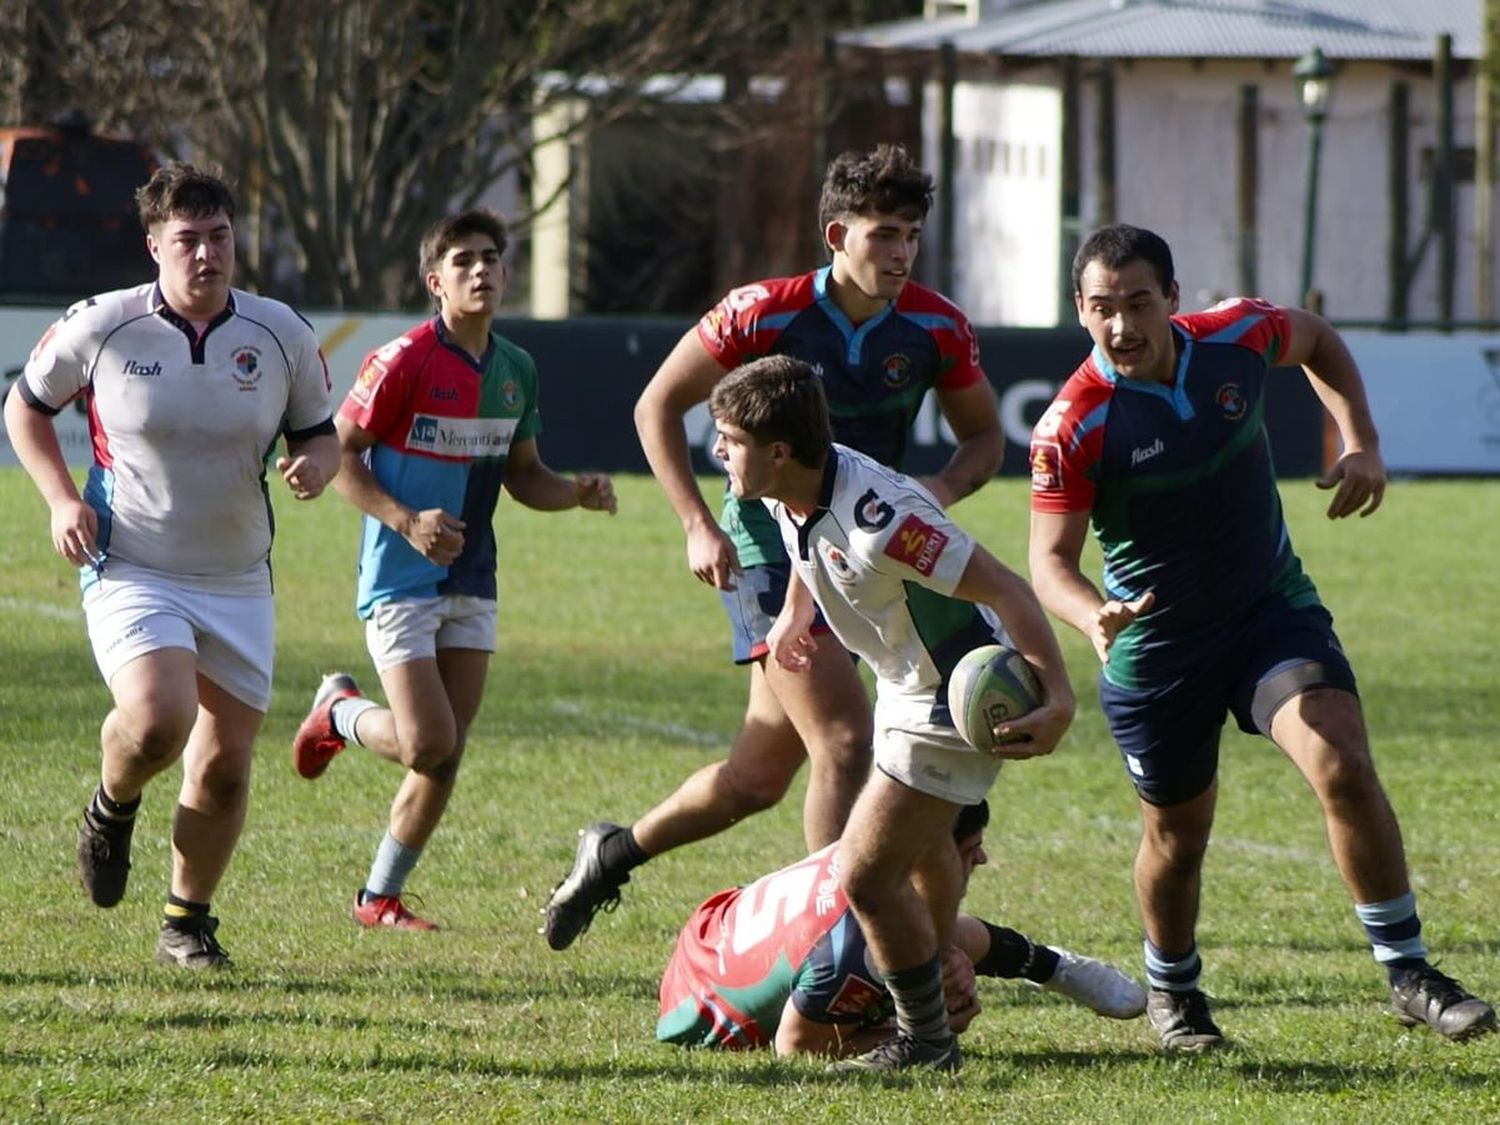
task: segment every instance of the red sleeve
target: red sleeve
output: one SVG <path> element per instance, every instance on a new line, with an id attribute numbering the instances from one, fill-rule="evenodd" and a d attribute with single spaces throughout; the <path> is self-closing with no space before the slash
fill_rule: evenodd
<path id="1" fill-rule="evenodd" d="M 701 318 L 697 325 L 697 335 L 707 351 L 726 369 L 731 369 L 750 359 L 768 354 L 784 323 L 793 315 L 813 303 L 811 274 L 793 278 L 773 279 L 748 284 L 732 290 Z"/>
<path id="2" fill-rule="evenodd" d="M 985 376 L 981 366 L 977 337 L 965 315 L 954 303 L 935 291 L 914 283 L 907 283 L 897 300 L 897 312 L 914 320 L 928 331 L 937 347 L 940 358 L 940 373 L 935 383 L 938 391 L 960 390 L 984 381 Z"/>
<path id="3" fill-rule="evenodd" d="M 1031 482 L 1031 509 L 1036 512 L 1055 513 L 1086 511 L 1093 507 L 1095 492 L 1095 470 L 1102 452 L 1106 415 L 1112 387 L 1096 373 L 1090 358 L 1070 377 L 1034 427 L 1030 449 Z"/>
<path id="4" fill-rule="evenodd" d="M 1285 309 L 1258 298 L 1239 297 L 1226 300 L 1205 311 L 1175 316 L 1173 321 L 1193 340 L 1236 344 L 1257 352 L 1268 366 L 1277 366 L 1285 356 L 1290 337 L 1290 325 Z"/>
<path id="5" fill-rule="evenodd" d="M 397 338 L 367 355 L 353 384 L 340 407 L 340 415 L 382 440 L 403 420 L 413 381 L 421 366 L 415 342 L 409 334 Z"/>

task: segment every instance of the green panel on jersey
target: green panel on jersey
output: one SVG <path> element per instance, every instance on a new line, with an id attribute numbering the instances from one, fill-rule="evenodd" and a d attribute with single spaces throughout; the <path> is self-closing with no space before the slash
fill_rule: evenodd
<path id="1" fill-rule="evenodd" d="M 786 555 L 778 526 L 761 500 L 739 501 L 726 489 L 719 521 L 719 525 L 734 545 L 741 566 L 754 566 L 786 561 Z"/>

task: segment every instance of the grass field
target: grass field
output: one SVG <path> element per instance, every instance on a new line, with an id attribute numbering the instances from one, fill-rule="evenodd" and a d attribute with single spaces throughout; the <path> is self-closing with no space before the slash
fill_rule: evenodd
<path id="1" fill-rule="evenodd" d="M 1226 734 L 1220 815 L 1208 862 L 1200 939 L 1208 988 L 1233 1047 L 1209 1058 L 1165 1059 L 1142 1021 L 1107 1022 L 1035 991 L 987 980 L 961 1074 L 878 1085 L 832 1078 L 818 1064 L 665 1048 L 652 1040 L 658 975 L 681 921 L 704 895 L 801 855 L 797 800 L 639 870 L 618 913 L 602 917 L 573 950 L 554 955 L 536 932 L 539 908 L 570 861 L 575 829 L 592 818 L 631 819 L 727 744 L 743 706 L 743 677 L 726 664 L 718 601 L 685 572 L 678 528 L 651 481 L 622 479 L 619 518 L 501 509 L 501 647 L 453 806 L 412 881 L 443 934 L 365 933 L 347 911 L 381 831 L 397 772 L 354 750 L 314 784 L 294 776 L 285 749 L 321 671 L 345 665 L 372 682 L 351 603 L 354 513 L 335 498 L 294 506 L 277 491 L 279 649 L 275 697 L 258 749 L 250 821 L 215 907 L 236 971 L 203 978 L 149 963 L 166 876 L 174 774 L 146 791 L 127 900 L 110 912 L 93 909 L 75 883 L 75 820 L 98 775 L 97 725 L 108 705 L 84 639 L 72 575 L 46 544 L 46 513 L 19 469 L 0 470 L 0 903 L 0 1120 L 1157 1121 L 1479 1121 L 1500 1119 L 1500 1036 L 1460 1046 L 1398 1026 L 1326 851 L 1315 802 L 1289 765 L 1264 743 Z M 1494 631 L 1500 595 L 1494 482 L 1397 483 L 1377 518 L 1329 525 L 1310 483 L 1284 487 L 1294 539 L 1335 615 L 1361 681 L 1381 773 L 1401 818 L 1430 946 L 1474 992 L 1500 997 L 1500 873 L 1494 843 L 1500 703 Z M 975 873 L 971 910 L 1138 972 L 1139 936 L 1128 875 L 1137 829 L 1133 798 L 1094 706 L 1092 659 L 1072 634 L 1063 636 L 1081 702 L 1076 728 L 1053 758 L 1007 768 L 992 794 L 991 866 Z M 1024 488 L 1002 481 L 958 508 L 959 519 L 1006 560 L 1024 558 Z"/>

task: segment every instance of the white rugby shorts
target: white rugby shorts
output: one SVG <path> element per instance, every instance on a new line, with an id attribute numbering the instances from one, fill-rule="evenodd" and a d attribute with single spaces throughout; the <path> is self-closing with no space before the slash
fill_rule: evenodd
<path id="1" fill-rule="evenodd" d="M 83 604 L 89 637 L 97 664 L 106 683 L 129 661 L 164 648 L 182 648 L 196 653 L 198 672 L 247 705 L 265 714 L 270 700 L 275 647 L 274 601 L 268 592 L 246 592 L 246 581 L 238 576 L 221 579 L 194 577 L 174 581 L 173 576 L 111 560 L 102 574 L 83 591 Z"/>
<path id="2" fill-rule="evenodd" d="M 876 766 L 893 779 L 917 791 L 960 805 L 973 804 L 986 796 L 1000 771 L 1002 760 L 972 748 L 953 727 L 932 724 L 918 714 L 909 701 L 896 704 L 878 700 L 874 712 L 874 761 Z"/>
<path id="3" fill-rule="evenodd" d="M 367 649 L 377 672 L 419 659 L 434 658 L 438 649 L 456 648 L 495 652 L 497 601 L 466 595 L 451 595 L 438 597 L 388 601 L 376 605 L 366 623 Z"/>

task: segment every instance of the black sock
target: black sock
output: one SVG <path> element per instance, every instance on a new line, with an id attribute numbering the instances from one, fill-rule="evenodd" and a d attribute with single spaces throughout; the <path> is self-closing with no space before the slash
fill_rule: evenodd
<path id="1" fill-rule="evenodd" d="M 1059 961 L 1058 954 L 1049 947 L 1037 944 L 1013 929 L 996 926 L 981 919 L 990 936 L 990 946 L 985 956 L 975 963 L 975 974 L 1009 979 L 1022 978 L 1038 983 L 1044 983 L 1054 975 Z"/>
<path id="2" fill-rule="evenodd" d="M 109 797 L 102 784 L 97 787 L 93 798 L 90 803 L 90 809 L 96 819 L 124 823 L 132 821 L 142 801 L 139 795 L 133 800 L 128 802 L 118 802 Z"/>
<path id="3" fill-rule="evenodd" d="M 164 910 L 164 923 L 174 929 L 191 930 L 199 928 L 209 916 L 210 904 L 207 902 L 194 902 L 169 893 Z"/>
<path id="4" fill-rule="evenodd" d="M 622 882 L 628 879 L 629 872 L 647 861 L 650 857 L 643 852 L 635 840 L 632 829 L 625 828 L 607 835 L 601 842 L 599 854 L 601 865 L 612 878 Z"/>

